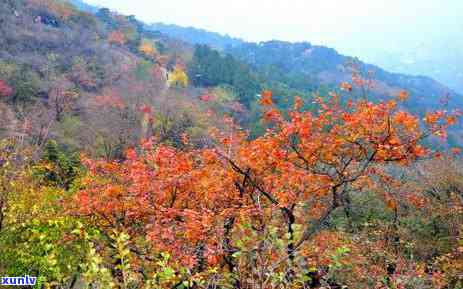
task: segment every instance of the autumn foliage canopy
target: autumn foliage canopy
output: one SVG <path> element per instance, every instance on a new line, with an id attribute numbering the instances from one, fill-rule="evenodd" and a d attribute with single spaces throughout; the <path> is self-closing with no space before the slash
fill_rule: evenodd
<path id="1" fill-rule="evenodd" d="M 144 143 L 141 151 L 129 150 L 123 162 L 84 159 L 89 172 L 84 181 L 85 186 L 76 196 L 72 212 L 90 219 L 100 228 L 125 228 L 132 235 L 146 238 L 156 251 L 168 252 L 184 265 L 191 268 L 228 262 L 232 269 L 231 255 L 238 249 L 236 244 L 246 233 L 241 226 L 246 223 L 261 232 L 276 225 L 278 234 L 287 235 L 286 250 L 269 252 L 272 260 L 287 258 L 292 261 L 295 255 L 309 252 L 306 243 L 323 225 L 332 213 L 341 208 L 349 209 L 350 193 L 369 187 L 380 187 L 382 180 L 392 177 L 385 168 L 390 164 L 405 166 L 418 159 L 430 156 L 431 151 L 421 144 L 424 138 L 431 135 L 442 136 L 451 122 L 449 117 L 443 113 L 430 114 L 426 120 L 426 127 L 422 127 L 417 117 L 399 109 L 394 99 L 376 104 L 363 100 L 354 101 L 347 107 L 340 106 L 338 95 L 332 93 L 330 98 L 315 98 L 320 110 L 315 113 L 302 110 L 303 102 L 297 98 L 294 108 L 286 116 L 273 105 L 272 92 L 264 91 L 261 102 L 265 111 L 263 120 L 269 125 L 267 132 L 259 138 L 252 140 L 228 118 L 228 130 L 210 130 L 216 144 L 206 148 L 181 150 L 157 143 L 155 138 Z M 395 200 L 383 192 L 377 196 L 390 208 L 396 208 Z"/>
<path id="2" fill-rule="evenodd" d="M 35 288 L 54 289 L 304 289 L 363 288 L 386 289 L 463 289 L 463 168 L 459 122 L 461 101 L 453 101 L 455 95 L 431 79 L 390 73 L 337 53 L 334 49 L 303 43 L 271 42 L 232 44 L 219 51 L 207 45 L 194 45 L 167 35 L 131 16 L 124 16 L 107 8 L 95 9 L 82 2 L 83 11 L 62 0 L 0 0 L 1 43 L 0 64 L 0 276 L 38 276 Z"/>

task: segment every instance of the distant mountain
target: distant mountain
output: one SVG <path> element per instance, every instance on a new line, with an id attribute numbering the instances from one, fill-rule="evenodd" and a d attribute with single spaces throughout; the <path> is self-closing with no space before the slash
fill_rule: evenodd
<path id="1" fill-rule="evenodd" d="M 349 81 L 353 75 L 350 66 L 354 66 L 364 77 L 374 79 L 372 93 L 378 96 L 389 96 L 397 94 L 400 89 L 407 89 L 411 95 L 412 109 L 423 111 L 428 108 L 438 106 L 443 98 L 449 98 L 449 105 L 455 107 L 463 105 L 463 102 L 457 93 L 440 83 L 429 77 L 421 76 L 412 76 L 404 74 L 391 73 L 377 66 L 362 62 L 356 58 L 339 54 L 336 50 L 323 46 L 312 45 L 306 42 L 300 43 L 294 43 L 279 41 L 269 41 L 258 43 L 247 43 L 225 50 L 230 54 L 248 63 L 257 70 L 269 77 L 282 79 L 292 87 L 299 89 L 314 83 L 318 83 L 330 86 L 334 86 L 344 81 Z"/>
<path id="2" fill-rule="evenodd" d="M 205 30 L 192 27 L 182 27 L 177 25 L 160 23 L 154 23 L 146 26 L 146 28 L 152 30 L 156 30 L 175 38 L 191 43 L 196 44 L 204 44 L 208 45 L 217 49 L 224 49 L 230 47 L 234 47 L 242 44 L 244 41 L 240 39 Z"/>
<path id="3" fill-rule="evenodd" d="M 158 23 L 147 26 L 149 29 L 158 30 L 174 38 L 180 39 L 193 44 L 207 44 L 235 57 L 249 64 L 255 71 L 264 76 L 267 81 L 283 82 L 291 88 L 299 90 L 316 90 L 322 87 L 333 87 L 344 81 L 350 80 L 352 75 L 346 65 L 354 63 L 363 74 L 368 75 L 376 80 L 373 93 L 380 96 L 390 96 L 396 94 L 401 89 L 406 89 L 411 93 L 410 108 L 421 111 L 441 105 L 442 98 L 449 98 L 451 107 L 463 107 L 463 100 L 455 91 L 428 76 L 415 76 L 389 72 L 377 66 L 365 63 L 356 58 L 339 54 L 336 50 L 323 46 L 313 45 L 307 42 L 295 43 L 280 41 L 272 41 L 257 43 L 247 42 L 205 30 Z M 406 71 L 406 69 L 396 69 L 400 71 Z"/>
<path id="4" fill-rule="evenodd" d="M 368 61 L 373 62 L 391 71 L 402 73 L 427 75 L 436 79 L 454 89 L 463 95 L 463 50 L 459 47 L 462 47 L 463 43 L 457 43 L 451 40 L 443 43 L 428 43 L 420 45 L 411 50 L 406 51 L 400 50 L 370 51 L 365 56 Z"/>
<path id="5" fill-rule="evenodd" d="M 395 49 L 385 48 L 382 50 L 373 49 L 367 50 L 360 48 L 352 50 L 351 55 L 357 56 L 369 63 L 373 63 L 391 72 L 413 75 L 423 75 L 431 77 L 446 85 L 460 94 L 463 94 L 463 59 L 462 40 L 451 38 L 453 39 L 441 39 L 437 41 L 430 39 L 425 43 L 418 44 L 415 48 L 396 47 Z M 146 28 L 159 31 L 169 35 L 174 38 L 180 39 L 193 44 L 205 44 L 220 50 L 239 46 L 245 42 L 241 39 L 192 27 L 182 27 L 174 24 L 154 23 L 146 25 Z M 69 0 L 74 4 L 84 10 L 91 12 L 95 12 L 98 8 L 87 4 L 82 0 Z"/>

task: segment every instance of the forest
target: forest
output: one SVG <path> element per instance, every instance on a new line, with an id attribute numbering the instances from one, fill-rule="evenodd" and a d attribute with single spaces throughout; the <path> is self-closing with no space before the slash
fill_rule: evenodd
<path id="1" fill-rule="evenodd" d="M 0 277 L 31 276 L 38 278 L 32 289 L 281 289 L 314 288 L 389 289 L 463 289 L 463 163 L 461 151 L 461 96 L 430 78 L 393 74 L 322 46 L 274 41 L 255 44 L 227 38 L 234 46 L 220 47 L 178 39 L 138 20 L 135 16 L 63 0 L 0 0 Z"/>

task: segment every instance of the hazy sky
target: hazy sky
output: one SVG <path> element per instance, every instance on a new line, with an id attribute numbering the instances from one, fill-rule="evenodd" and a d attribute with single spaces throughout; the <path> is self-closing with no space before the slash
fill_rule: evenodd
<path id="1" fill-rule="evenodd" d="M 371 49 L 384 49 L 411 48 L 437 42 L 445 42 L 456 37 L 462 40 L 463 24 L 463 0 L 265 0 L 131 0 L 86 0 L 88 3 L 108 7 L 125 14 L 133 14 L 145 22 L 162 22 L 202 28 L 243 38 L 252 41 L 276 39 L 294 41 L 304 40 L 317 44 L 323 44 L 336 48 L 347 55 Z"/>

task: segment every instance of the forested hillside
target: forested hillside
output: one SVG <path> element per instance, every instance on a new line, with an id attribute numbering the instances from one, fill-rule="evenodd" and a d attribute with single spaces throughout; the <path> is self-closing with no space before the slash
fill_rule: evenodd
<path id="1" fill-rule="evenodd" d="M 461 97 L 447 87 L 428 77 L 419 77 L 390 73 L 378 67 L 363 63 L 357 59 L 338 54 L 335 50 L 321 46 L 314 46 L 308 43 L 292 43 L 277 41 L 270 41 L 257 44 L 249 43 L 226 50 L 238 58 L 252 65 L 255 69 L 276 80 L 282 79 L 292 87 L 299 89 L 303 89 L 315 84 L 322 84 L 334 86 L 341 82 L 350 80 L 353 72 L 358 72 L 366 78 L 371 79 L 371 93 L 377 95 L 385 97 L 392 95 L 399 89 L 405 89 L 410 92 L 410 106 L 418 106 L 423 110 L 429 107 L 438 105 L 441 97 L 450 97 L 450 105 L 454 107 L 463 105 Z"/>
<path id="2" fill-rule="evenodd" d="M 83 12 L 63 2 L 37 0 L 33 1 L 2 1 L 2 32 L 0 58 L 0 78 L 4 87 L 2 106 L 4 121 L 15 128 L 4 134 L 20 133 L 22 122 L 26 121 L 31 126 L 29 130 L 31 141 L 44 146 L 50 137 L 58 138 L 72 150 L 85 148 L 98 155 L 102 154 L 111 157 L 138 143 L 151 130 L 163 130 L 164 137 L 178 143 L 181 134 L 190 130 L 199 143 L 207 120 L 202 117 L 211 106 L 217 106 L 218 111 L 234 111 L 236 97 L 224 87 L 216 89 L 225 96 L 207 106 L 199 97 L 209 93 L 209 89 L 197 89 L 190 87 L 187 72 L 187 64 L 192 60 L 193 48 L 187 44 L 167 37 L 161 34 L 143 30 L 142 24 L 133 18 L 115 14 L 106 9 L 101 9 L 94 15 Z M 163 106 L 163 110 L 156 109 L 158 120 L 154 128 L 146 120 L 145 111 Z"/>
<path id="3" fill-rule="evenodd" d="M 351 72 L 348 68 L 353 65 L 363 73 L 368 75 L 379 83 L 376 93 L 387 95 L 397 88 L 409 90 L 416 99 L 415 104 L 435 105 L 440 97 L 451 96 L 455 105 L 462 105 L 461 97 L 458 97 L 456 93 L 450 89 L 430 78 L 418 76 L 417 77 L 401 74 L 389 73 L 378 67 L 363 63 L 354 57 L 342 56 L 333 49 L 323 46 L 319 46 L 308 43 L 292 43 L 281 41 L 271 41 L 259 43 L 253 43 L 203 30 L 196 30 L 174 25 L 165 25 L 160 22 L 147 27 L 152 30 L 156 30 L 194 44 L 206 44 L 232 55 L 242 60 L 272 80 L 282 81 L 297 89 L 308 89 L 324 84 L 335 85 L 351 77 Z"/>
<path id="4" fill-rule="evenodd" d="M 384 288 L 463 289 L 463 169 L 458 137 L 461 101 L 457 95 L 432 79 L 393 74 L 342 55 L 329 48 L 302 43 L 270 42 L 255 44 L 214 35 L 201 38 L 196 30 L 178 40 L 135 19 L 104 8 L 98 9 L 79 1 L 43 0 L 5 0 L 0 2 L 0 267 L 1 285 L 26 285 L 11 276 L 36 277 L 34 288 L 84 289 L 203 289 Z"/>

